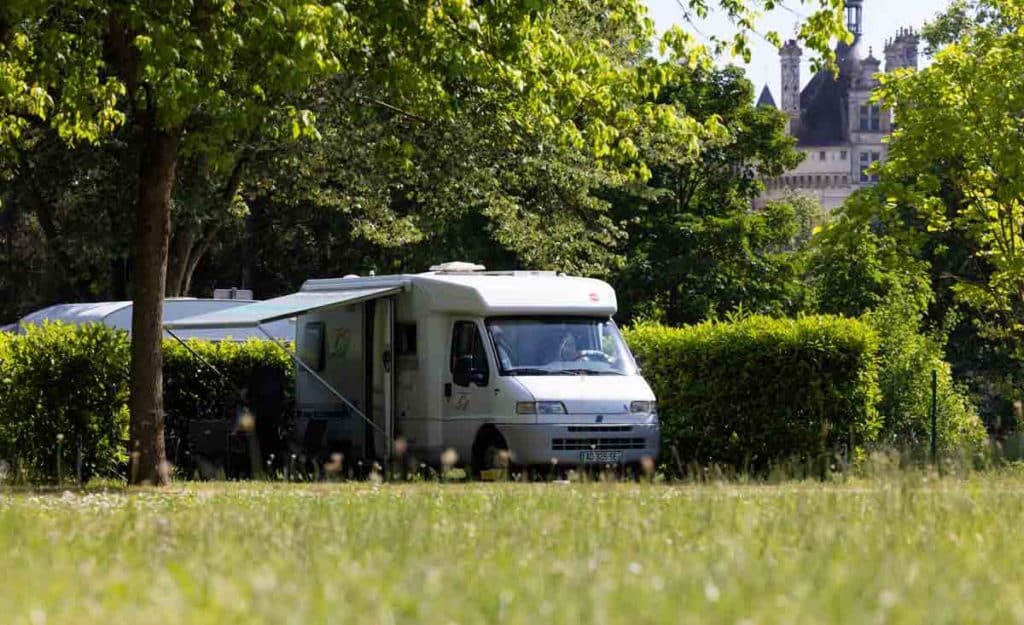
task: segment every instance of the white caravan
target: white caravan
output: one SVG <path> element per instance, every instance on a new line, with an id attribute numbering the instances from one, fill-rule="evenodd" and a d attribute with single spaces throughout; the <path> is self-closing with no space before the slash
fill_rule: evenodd
<path id="1" fill-rule="evenodd" d="M 348 461 L 390 458 L 395 440 L 418 459 L 437 465 L 446 449 L 454 449 L 461 461 L 481 470 L 500 467 L 505 450 L 515 466 L 634 464 L 659 453 L 659 428 L 654 393 L 641 375 L 611 316 L 616 312 L 616 294 L 606 282 L 546 272 L 485 272 L 478 266 L 449 262 L 423 274 L 308 280 L 298 293 L 251 305 L 165 323 L 169 331 L 249 326 L 256 328 L 279 319 L 296 317 L 296 400 L 299 424 L 297 438 L 306 445 L 343 453 Z"/>

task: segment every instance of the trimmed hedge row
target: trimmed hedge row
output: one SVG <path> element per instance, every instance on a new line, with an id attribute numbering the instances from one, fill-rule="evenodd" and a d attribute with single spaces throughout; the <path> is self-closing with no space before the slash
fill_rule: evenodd
<path id="1" fill-rule="evenodd" d="M 187 342 L 188 348 L 173 340 L 166 340 L 163 347 L 164 361 L 164 406 L 171 446 L 168 450 L 169 461 L 181 465 L 189 463 L 183 452 L 187 442 L 190 421 L 235 420 L 242 405 L 248 407 L 255 418 L 255 433 L 262 446 L 260 454 L 280 456 L 280 436 L 278 430 L 294 401 L 294 378 L 292 360 L 282 349 L 268 341 L 252 340 L 242 343 L 191 340 Z"/>
<path id="2" fill-rule="evenodd" d="M 6 464 L 6 471 L 28 480 L 54 479 L 58 469 L 58 450 L 65 477 L 74 475 L 79 447 L 82 451 L 82 478 L 110 474 L 120 469 L 126 460 L 125 455 L 128 419 L 129 340 L 126 335 L 101 325 L 76 327 L 57 324 L 27 327 L 25 335 L 0 334 L 0 457 Z"/>
<path id="3" fill-rule="evenodd" d="M 883 426 L 876 408 L 879 398 L 877 351 L 879 342 L 874 332 L 860 321 L 828 316 L 780 319 L 755 316 L 732 322 L 708 322 L 679 329 L 645 323 L 624 332 L 658 398 L 662 431 L 663 459 L 667 464 L 718 464 L 759 471 L 783 461 L 812 462 L 874 440 Z"/>
<path id="4" fill-rule="evenodd" d="M 82 477 L 123 475 L 128 429 L 129 338 L 126 333 L 98 325 L 73 326 L 51 323 L 27 328 L 25 335 L 0 334 L 0 458 L 8 472 L 20 479 L 33 481 L 54 480 L 58 465 L 58 449 L 65 479 L 74 475 L 79 447 L 82 450 Z M 293 396 L 294 379 L 289 357 L 269 342 L 223 343 L 189 341 L 190 351 L 174 340 L 164 341 L 164 404 L 170 438 L 180 441 L 186 437 L 188 421 L 233 418 L 240 405 L 253 405 L 257 434 L 262 426 L 276 428 Z"/>

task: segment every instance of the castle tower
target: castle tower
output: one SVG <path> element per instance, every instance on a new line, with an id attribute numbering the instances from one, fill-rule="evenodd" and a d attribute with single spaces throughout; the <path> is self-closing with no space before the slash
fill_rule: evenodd
<path id="1" fill-rule="evenodd" d="M 891 72 L 903 68 L 918 69 L 920 35 L 913 29 L 900 29 L 896 37 L 887 41 L 884 51 L 886 60 L 885 72 Z"/>
<path id="2" fill-rule="evenodd" d="M 846 24 L 847 28 L 855 37 L 859 38 L 863 33 L 863 0 L 845 0 L 844 4 L 846 13 Z"/>
<path id="3" fill-rule="evenodd" d="M 802 50 L 795 40 L 788 40 L 780 50 L 781 78 L 781 110 L 790 116 L 791 120 L 799 119 L 800 114 L 800 84 L 801 80 L 800 69 Z"/>

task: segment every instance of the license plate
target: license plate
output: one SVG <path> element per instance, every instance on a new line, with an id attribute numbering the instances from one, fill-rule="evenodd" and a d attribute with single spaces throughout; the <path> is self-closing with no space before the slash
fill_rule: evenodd
<path id="1" fill-rule="evenodd" d="M 621 461 L 622 451 L 603 451 L 591 450 L 581 452 L 581 462 L 589 464 L 617 464 Z"/>

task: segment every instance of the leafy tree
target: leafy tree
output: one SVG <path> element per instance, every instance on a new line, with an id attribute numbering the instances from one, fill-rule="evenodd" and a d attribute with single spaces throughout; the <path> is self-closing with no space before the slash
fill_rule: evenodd
<path id="1" fill-rule="evenodd" d="M 8 163 L 30 129 L 52 129 L 66 142 L 96 141 L 124 127 L 137 160 L 132 263 L 133 324 L 131 413 L 132 481 L 166 482 L 160 371 L 161 301 L 166 290 L 173 194 L 182 155 L 222 176 L 246 160 L 248 143 L 257 137 L 315 136 L 314 116 L 301 102 L 310 87 L 326 77 L 341 77 L 348 86 L 364 84 L 347 78 L 365 75 L 388 98 L 380 103 L 425 119 L 458 120 L 461 94 L 475 92 L 474 106 L 491 117 L 495 131 L 528 136 L 536 132 L 551 138 L 539 145 L 569 146 L 590 156 L 602 168 L 640 179 L 649 173 L 626 129 L 647 125 L 674 137 L 675 142 L 697 141 L 703 126 L 674 107 L 655 102 L 637 103 L 641 94 L 656 94 L 665 74 L 658 62 L 626 67 L 602 52 L 605 41 L 568 42 L 551 27 L 552 3 L 525 0 L 471 5 L 461 0 L 416 1 L 380 0 L 352 5 L 296 0 L 126 0 L 12 0 L 0 6 L 0 143 Z M 817 0 L 821 8 L 810 17 L 801 35 L 812 47 L 825 52 L 831 36 L 843 33 L 839 0 Z M 662 51 L 695 63 L 708 57 L 690 36 L 677 27 L 661 38 Z M 608 20 L 651 28 L 638 1 L 599 2 Z M 753 29 L 754 5 L 734 0 L 721 1 L 741 28 L 731 47 L 745 53 L 745 33 Z M 220 206 L 228 209 L 234 202 L 232 175 L 226 174 Z M 688 3 L 699 13 L 707 10 L 703 0 Z M 374 98 L 356 91 L 351 97 Z"/>
<path id="2" fill-rule="evenodd" d="M 898 286 L 862 318 L 879 334 L 879 379 L 881 394 L 879 409 L 883 422 L 880 442 L 908 452 L 922 453 L 929 448 L 931 431 L 930 416 L 932 397 L 932 373 L 936 374 L 937 428 L 939 446 L 945 451 L 978 451 L 986 439 L 986 431 L 975 406 L 968 398 L 966 390 L 955 382 L 952 370 L 945 357 L 945 339 L 922 331 L 926 303 L 919 293 L 907 293 Z"/>
<path id="3" fill-rule="evenodd" d="M 638 144 L 653 173 L 649 181 L 610 196 L 627 228 L 629 240 L 629 263 L 615 285 L 623 295 L 628 310 L 661 316 L 670 324 L 691 323 L 741 307 L 749 311 L 772 314 L 792 313 L 802 307 L 799 261 L 793 247 L 807 239 L 814 210 L 803 198 L 790 198 L 751 212 L 751 207 L 762 190 L 761 175 L 779 175 L 800 161 L 792 139 L 785 134 L 785 118 L 776 110 L 753 106 L 753 88 L 737 68 L 680 72 L 659 94 L 659 100 L 675 104 L 720 133 L 709 133 L 701 146 L 675 146 L 666 144 L 664 136 L 650 132 Z"/>
<path id="4" fill-rule="evenodd" d="M 940 448 L 951 451 L 977 451 L 985 440 L 985 429 L 966 388 L 960 385 L 946 355 L 949 349 L 948 332 L 957 323 L 948 306 L 937 298 L 931 274 L 935 257 L 906 244 L 914 237 L 912 225 L 889 214 L 879 214 L 879 189 L 867 189 L 852 196 L 835 217 L 821 228 L 809 245 L 806 273 L 819 312 L 861 318 L 875 329 L 880 339 L 880 414 L 884 423 L 879 442 L 907 452 L 925 453 L 930 443 L 931 375 L 934 370 L 938 377 L 938 428 Z"/>
<path id="5" fill-rule="evenodd" d="M 1 126 L 9 145 L 15 145 L 26 125 L 54 127 L 63 138 L 94 140 L 124 123 L 131 129 L 131 141 L 138 146 L 137 190 L 134 203 L 132 387 L 131 400 L 132 481 L 166 482 L 168 478 L 164 460 L 161 368 L 162 300 L 165 289 L 171 199 L 180 149 L 220 150 L 240 133 L 264 126 L 289 125 L 298 134 L 308 122 L 296 109 L 275 109 L 273 101 L 303 87 L 312 76 L 340 69 L 348 15 L 341 5 L 321 6 L 290 2 L 251 3 L 96 2 L 17 2 L 5 4 L 2 17 L 6 85 Z M 26 90 L 10 84 L 10 79 L 24 81 Z"/>
<path id="6" fill-rule="evenodd" d="M 985 1 L 986 10 L 998 12 L 998 19 L 959 24 L 960 38 L 937 52 L 933 64 L 918 73 L 900 72 L 883 80 L 879 95 L 884 104 L 893 107 L 899 123 L 891 144 L 889 159 L 881 170 L 886 200 L 892 211 L 909 211 L 913 219 L 920 220 L 927 232 L 940 233 L 963 240 L 971 254 L 958 266 L 946 267 L 956 301 L 970 309 L 985 336 L 1000 341 L 1024 360 L 1018 338 L 1024 327 L 1024 173 L 1024 139 L 1020 133 L 1019 101 L 1024 97 L 1024 79 L 1013 68 L 1024 61 L 1024 9 L 1017 2 Z"/>
<path id="7" fill-rule="evenodd" d="M 1019 330 L 1022 311 L 1019 188 L 1022 179 L 1015 154 L 1020 150 L 1014 106 L 1020 82 L 1008 65 L 1021 48 L 1016 26 L 1022 14 L 1012 3 L 982 1 L 958 2 L 924 29 L 936 62 L 919 73 L 904 71 L 884 78 L 880 98 L 895 109 L 898 124 L 887 163 L 880 168 L 881 184 L 850 199 L 839 217 L 816 241 L 810 269 L 823 309 L 854 315 L 879 307 L 897 289 L 907 296 L 926 299 L 927 314 L 921 319 L 921 332 L 949 335 L 942 344 L 958 378 L 968 382 L 992 431 L 999 434 L 1014 427 L 1010 406 L 1021 380 Z"/>
<path id="8" fill-rule="evenodd" d="M 853 195 L 828 223 L 819 228 L 808 249 L 806 270 L 809 282 L 814 288 L 817 308 L 823 313 L 857 317 L 877 307 L 898 293 L 900 298 L 912 298 L 916 309 L 926 310 L 934 297 L 929 274 L 931 263 L 914 255 L 914 248 L 905 244 L 914 227 L 892 215 L 881 216 L 878 211 L 879 202 L 885 203 L 878 189 L 867 189 Z"/>

